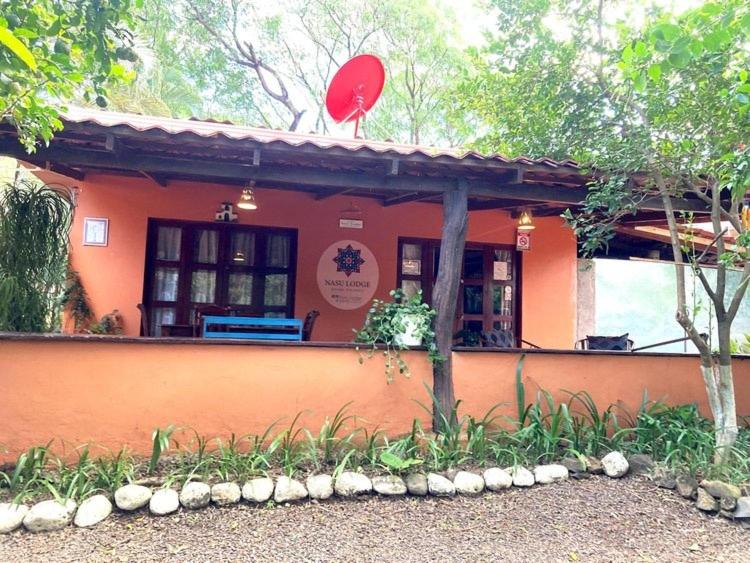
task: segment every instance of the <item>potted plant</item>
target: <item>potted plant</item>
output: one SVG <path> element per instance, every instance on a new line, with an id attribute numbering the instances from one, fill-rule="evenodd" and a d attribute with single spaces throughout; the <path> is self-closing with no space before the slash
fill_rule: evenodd
<path id="1" fill-rule="evenodd" d="M 390 383 L 397 367 L 400 374 L 408 377 L 410 373 L 408 366 L 401 356 L 401 351 L 407 350 L 411 347 L 423 345 L 427 348 L 429 360 L 433 362 L 439 359 L 436 346 L 432 323 L 436 313 L 429 305 L 423 302 L 421 291 L 409 297 L 400 289 L 390 291 L 391 301 L 374 300 L 368 312 L 363 326 L 356 333 L 355 342 L 369 346 L 367 351 L 360 355 L 359 362 L 364 362 L 364 356 L 371 358 L 376 351 L 382 351 L 385 358 L 386 377 Z M 358 351 L 363 352 L 358 345 Z"/>

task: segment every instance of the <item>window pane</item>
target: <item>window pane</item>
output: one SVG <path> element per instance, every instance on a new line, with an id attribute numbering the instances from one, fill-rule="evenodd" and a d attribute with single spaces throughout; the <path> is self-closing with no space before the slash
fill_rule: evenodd
<path id="1" fill-rule="evenodd" d="M 252 305 L 252 300 L 253 278 L 252 274 L 238 273 L 233 273 L 229 275 L 229 287 L 228 296 L 230 304 L 239 305 Z"/>
<path id="2" fill-rule="evenodd" d="M 287 235 L 269 234 L 267 238 L 267 249 L 266 264 L 270 267 L 280 267 L 285 268 L 289 267 L 290 243 L 290 239 Z"/>
<path id="3" fill-rule="evenodd" d="M 265 276 L 264 301 L 264 305 L 269 306 L 287 306 L 287 292 L 288 274 L 270 274 Z"/>
<path id="4" fill-rule="evenodd" d="M 216 264 L 218 255 L 218 232 L 214 230 L 207 230 L 199 229 L 195 233 L 193 258 L 195 262 L 209 264 Z"/>
<path id="5" fill-rule="evenodd" d="M 153 336 L 161 336 L 161 326 L 164 324 L 175 324 L 175 308 L 167 308 L 157 307 L 152 309 L 151 314 L 151 325 L 150 329 Z"/>
<path id="6" fill-rule="evenodd" d="M 482 314 L 483 312 L 482 302 L 483 292 L 483 287 L 480 285 L 466 285 L 464 288 L 464 314 Z"/>
<path id="7" fill-rule="evenodd" d="M 262 315 L 266 318 L 286 318 L 286 314 L 283 312 L 267 312 Z"/>
<path id="8" fill-rule="evenodd" d="M 156 258 L 159 260 L 165 260 L 180 261 L 182 229 L 178 227 L 158 227 L 158 234 Z"/>
<path id="9" fill-rule="evenodd" d="M 484 253 L 480 250 L 466 250 L 464 256 L 464 277 L 468 279 L 481 279 L 483 276 L 483 269 Z"/>
<path id="10" fill-rule="evenodd" d="M 232 232 L 231 247 L 232 264 L 237 265 L 241 265 L 250 266 L 254 265 L 255 245 L 255 234 L 250 232 L 240 232 Z"/>
<path id="11" fill-rule="evenodd" d="M 165 268 L 161 267 L 156 269 L 154 276 L 154 281 L 153 285 L 152 298 L 157 301 L 177 301 L 179 272 L 177 268 Z"/>
<path id="12" fill-rule="evenodd" d="M 506 315 L 508 316 L 512 315 L 512 287 L 508 285 L 493 285 L 493 313 L 496 314 Z"/>
<path id="13" fill-rule="evenodd" d="M 215 294 L 216 272 L 211 270 L 198 270 L 193 272 L 191 283 L 191 301 L 198 303 L 215 303 Z"/>
<path id="14" fill-rule="evenodd" d="M 421 288 L 421 282 L 418 280 L 409 280 L 403 279 L 401 287 L 406 297 L 410 298 L 416 294 Z"/>
<path id="15" fill-rule="evenodd" d="M 493 327 L 495 330 L 499 330 L 512 331 L 512 321 L 496 321 L 493 323 Z"/>
<path id="16" fill-rule="evenodd" d="M 402 274 L 409 275 L 421 275 L 421 265 L 422 263 L 421 258 L 422 250 L 421 245 L 415 244 L 402 244 Z"/>

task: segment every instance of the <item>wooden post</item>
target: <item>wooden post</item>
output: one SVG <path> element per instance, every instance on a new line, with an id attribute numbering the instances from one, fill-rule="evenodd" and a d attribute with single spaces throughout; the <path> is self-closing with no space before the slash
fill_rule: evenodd
<path id="1" fill-rule="evenodd" d="M 457 188 L 443 193 L 443 225 L 437 278 L 433 291 L 433 306 L 437 312 L 434 323 L 434 328 L 438 352 L 443 359 L 433 365 L 433 390 L 437 403 L 433 407 L 433 431 L 438 432 L 441 426 L 440 411 L 448 418 L 456 400 L 452 375 L 452 350 L 454 323 L 461 275 L 468 218 L 468 182 L 459 179 Z"/>

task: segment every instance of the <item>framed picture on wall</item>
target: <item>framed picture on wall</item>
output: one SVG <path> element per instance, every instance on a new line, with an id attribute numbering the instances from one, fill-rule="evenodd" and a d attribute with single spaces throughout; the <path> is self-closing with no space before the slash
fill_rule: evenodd
<path id="1" fill-rule="evenodd" d="M 108 226 L 109 220 L 106 218 L 93 218 L 85 217 L 84 222 L 83 245 L 90 246 L 107 246 L 108 242 Z"/>

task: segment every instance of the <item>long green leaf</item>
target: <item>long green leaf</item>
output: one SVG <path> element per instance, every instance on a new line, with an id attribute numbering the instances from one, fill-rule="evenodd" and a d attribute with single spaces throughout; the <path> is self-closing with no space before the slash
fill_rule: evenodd
<path id="1" fill-rule="evenodd" d="M 7 47 L 12 52 L 32 70 L 36 70 L 37 66 L 36 59 L 26 46 L 7 28 L 0 28 L 0 43 Z"/>

